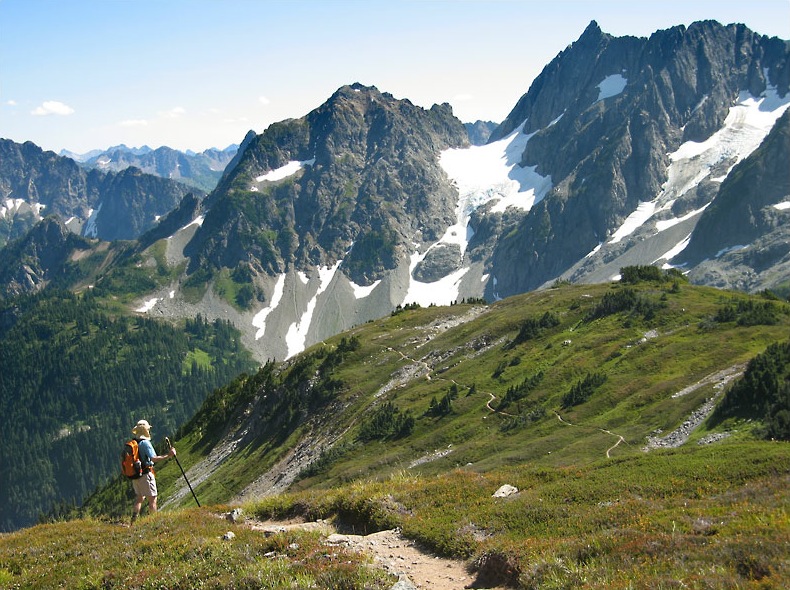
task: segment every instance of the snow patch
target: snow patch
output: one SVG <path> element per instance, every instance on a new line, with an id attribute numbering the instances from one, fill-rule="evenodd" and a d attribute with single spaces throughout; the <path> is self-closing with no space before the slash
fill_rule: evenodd
<path id="1" fill-rule="evenodd" d="M 307 166 L 312 166 L 315 162 L 315 158 L 303 161 L 291 161 L 279 168 L 266 173 L 266 174 L 256 177 L 256 182 L 261 182 L 266 181 L 273 182 L 281 180 L 296 173 L 300 170 Z"/>
<path id="2" fill-rule="evenodd" d="M 136 309 L 135 311 L 141 313 L 146 313 L 152 309 L 156 304 L 159 300 L 159 298 L 151 298 L 145 302 L 142 306 Z"/>
<path id="3" fill-rule="evenodd" d="M 96 210 L 91 209 L 82 234 L 87 237 L 97 238 L 97 230 L 96 219 L 101 209 L 102 205 L 101 202 Z"/>
<path id="4" fill-rule="evenodd" d="M 780 203 L 773 205 L 774 208 L 778 210 L 785 210 L 790 209 L 790 201 L 785 201 Z"/>
<path id="5" fill-rule="evenodd" d="M 718 258 L 728 253 L 737 251 L 742 250 L 748 248 L 748 245 L 734 245 L 729 247 L 721 249 L 715 254 L 714 258 Z"/>
<path id="6" fill-rule="evenodd" d="M 709 176 L 712 168 L 726 161 L 733 161 L 730 169 L 752 153 L 761 143 L 779 118 L 790 105 L 790 94 L 780 97 L 775 86 L 769 86 L 758 98 L 743 90 L 735 105 L 731 107 L 722 128 L 704 142 L 686 142 L 669 155 L 671 163 L 668 170 L 668 179 L 658 196 L 650 202 L 640 202 L 637 208 L 613 234 L 610 243 L 617 243 L 643 225 L 656 213 L 669 207 L 674 200 L 693 189 Z M 657 222 L 658 232 L 671 226 L 664 222 Z M 721 182 L 724 176 L 713 180 Z"/>
<path id="7" fill-rule="evenodd" d="M 305 349 L 305 344 L 308 331 L 312 322 L 312 317 L 316 307 L 318 298 L 328 287 L 331 283 L 337 270 L 342 262 L 338 261 L 332 268 L 327 267 L 319 268 L 319 287 L 314 297 L 308 304 L 306 310 L 300 319 L 296 322 L 291 324 L 285 337 L 287 348 L 287 358 L 290 358 Z"/>
<path id="8" fill-rule="evenodd" d="M 278 278 L 275 284 L 274 290 L 269 305 L 258 312 L 253 318 L 252 323 L 253 327 L 258 328 L 255 336 L 255 340 L 260 339 L 265 334 L 266 320 L 271 312 L 278 307 L 283 295 L 286 275 L 282 273 Z"/>
<path id="9" fill-rule="evenodd" d="M 620 74 L 616 74 L 605 77 L 597 86 L 599 89 L 599 94 L 596 102 L 618 95 L 622 93 L 627 84 L 627 79 Z"/>
<path id="10" fill-rule="evenodd" d="M 187 224 L 181 228 L 176 233 L 183 231 L 193 225 L 197 225 L 199 228 L 203 224 L 205 217 L 204 215 L 200 215 Z M 170 236 L 166 239 L 170 240 L 174 236 Z"/>
<path id="11" fill-rule="evenodd" d="M 610 244 L 618 243 L 624 238 L 631 234 L 645 223 L 655 213 L 656 205 L 656 200 L 649 202 L 640 202 L 636 210 L 627 217 L 625 221 L 611 237 Z"/>
<path id="12" fill-rule="evenodd" d="M 21 206 L 25 201 L 22 199 L 6 199 L 5 203 L 0 207 L 0 218 L 5 218 L 7 213 L 15 213 Z"/>
<path id="13" fill-rule="evenodd" d="M 655 260 L 654 259 L 653 264 L 661 260 L 671 260 L 681 252 L 687 247 L 689 243 L 691 238 L 691 234 L 688 234 L 685 238 L 664 254 Z M 666 263 L 663 268 L 667 269 L 673 266 Z"/>
<path id="14" fill-rule="evenodd" d="M 411 256 L 409 274 L 410 281 L 407 292 L 403 300 L 404 304 L 416 303 L 423 307 L 434 305 L 448 305 L 458 300 L 461 280 L 470 269 L 466 267 L 459 269 L 437 281 L 429 283 L 420 282 L 413 278 L 413 272 L 418 264 L 424 259 L 427 252 L 423 254 L 417 252 Z"/>
<path id="15" fill-rule="evenodd" d="M 360 286 L 350 280 L 348 280 L 353 290 L 356 299 L 362 299 L 370 295 L 373 290 L 381 283 L 381 280 L 378 280 L 368 286 Z"/>
<path id="16" fill-rule="evenodd" d="M 439 243 L 458 244 L 463 255 L 473 232 L 469 226 L 469 218 L 476 209 L 492 201 L 497 201 L 491 211 L 504 212 L 509 206 L 529 211 L 535 203 L 539 202 L 552 187 L 551 178 L 536 174 L 536 167 L 520 167 L 521 156 L 532 134 L 524 134 L 525 121 L 507 137 L 488 145 L 446 149 L 440 155 L 440 165 L 460 191 L 456 211 L 456 223 L 447 230 Z"/>
<path id="17" fill-rule="evenodd" d="M 0 207 L 0 218 L 5 218 L 7 214 L 16 214 L 22 207 L 26 205 L 35 212 L 38 217 L 41 217 L 41 212 L 46 206 L 40 203 L 33 203 L 27 204 L 25 200 L 20 198 L 15 199 L 7 198 Z"/>
<path id="18" fill-rule="evenodd" d="M 585 256 L 585 259 L 590 258 L 596 254 L 601 248 L 603 244 L 603 242 L 601 242 L 590 252 Z"/>
<path id="19" fill-rule="evenodd" d="M 687 214 L 679 218 L 674 218 L 666 220 L 660 220 L 656 222 L 656 228 L 659 233 L 674 226 L 687 220 L 704 211 L 708 207 L 710 202 L 702 207 Z"/>

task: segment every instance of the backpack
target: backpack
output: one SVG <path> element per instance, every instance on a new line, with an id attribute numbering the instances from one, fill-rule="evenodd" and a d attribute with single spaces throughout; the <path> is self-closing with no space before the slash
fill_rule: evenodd
<path id="1" fill-rule="evenodd" d="M 138 442 L 135 438 L 126 442 L 121 453 L 121 471 L 123 475 L 130 479 L 135 479 L 140 478 L 143 474 L 142 464 L 139 457 Z"/>

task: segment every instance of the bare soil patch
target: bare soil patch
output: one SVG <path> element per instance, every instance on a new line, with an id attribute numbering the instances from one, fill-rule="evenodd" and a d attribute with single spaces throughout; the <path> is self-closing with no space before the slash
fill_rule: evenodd
<path id="1" fill-rule="evenodd" d="M 442 558 L 422 549 L 411 540 L 404 537 L 398 529 L 386 530 L 365 535 L 349 534 L 340 531 L 331 523 L 325 521 L 313 522 L 247 521 L 247 526 L 264 534 L 274 534 L 293 529 L 318 531 L 324 535 L 326 544 L 332 546 L 341 546 L 369 555 L 374 566 L 383 569 L 399 578 L 399 583 L 396 587 L 410 588 L 409 584 L 420 589 L 445 590 L 461 590 L 467 588 L 481 588 L 475 584 L 475 576 L 468 571 L 465 561 Z"/>

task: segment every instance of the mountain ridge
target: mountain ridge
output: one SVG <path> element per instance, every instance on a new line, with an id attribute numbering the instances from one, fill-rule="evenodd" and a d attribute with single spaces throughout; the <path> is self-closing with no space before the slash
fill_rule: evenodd
<path id="1" fill-rule="evenodd" d="M 750 209 L 771 222 L 754 229 L 752 246 L 742 250 L 729 239 L 738 232 L 718 227 L 717 260 L 683 259 L 695 231 L 740 161 L 762 159 L 781 163 L 786 145 L 766 138 L 789 104 L 788 43 L 751 32 L 743 26 L 704 21 L 656 32 L 647 39 L 607 35 L 593 20 L 580 37 L 548 64 L 485 145 L 470 145 L 469 132 L 446 104 L 424 109 L 363 83 L 343 86 L 305 117 L 274 123 L 261 134 L 248 133 L 214 190 L 199 206 L 192 199 L 170 223 L 136 246 L 140 267 L 160 270 L 148 280 L 156 286 L 129 304 L 131 310 L 176 319 L 200 313 L 212 318 L 233 317 L 258 359 L 287 358 L 315 342 L 408 304 L 446 304 L 470 298 L 496 299 L 549 286 L 557 281 L 604 282 L 616 277 L 621 267 L 645 264 L 680 267 L 697 281 L 752 290 L 790 288 L 782 245 L 787 210 L 760 201 L 758 191 L 741 187 L 725 209 Z M 790 179 L 779 171 L 773 177 L 777 200 Z M 762 239 L 773 254 L 763 254 Z"/>
<path id="2" fill-rule="evenodd" d="M 156 217 L 169 212 L 191 190 L 183 185 L 170 180 L 146 174 L 134 167 L 116 173 L 82 169 L 75 161 L 42 149 L 31 142 L 20 144 L 0 138 L 0 245 L 4 245 L 8 240 L 20 237 L 45 215 L 55 215 L 76 233 L 108 240 L 133 239 L 156 224 Z M 204 194 L 194 188 L 195 194 Z"/>

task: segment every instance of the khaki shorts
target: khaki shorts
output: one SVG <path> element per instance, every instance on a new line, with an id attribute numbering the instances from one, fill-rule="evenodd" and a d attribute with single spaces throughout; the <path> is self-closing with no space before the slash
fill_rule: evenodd
<path id="1" fill-rule="evenodd" d="M 137 497 L 154 497 L 158 496 L 155 474 L 150 472 L 148 472 L 141 477 L 132 481 L 134 491 Z"/>

